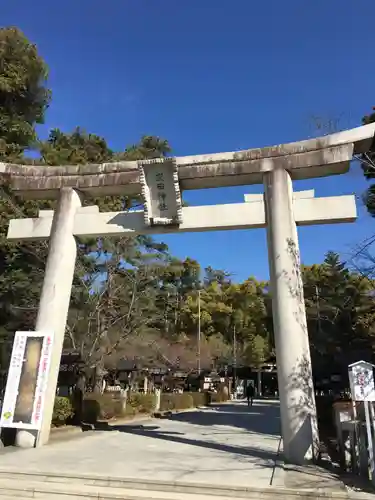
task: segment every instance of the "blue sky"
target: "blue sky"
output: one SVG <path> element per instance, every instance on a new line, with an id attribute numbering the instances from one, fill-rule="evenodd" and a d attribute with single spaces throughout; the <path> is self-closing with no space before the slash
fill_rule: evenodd
<path id="1" fill-rule="evenodd" d="M 313 117 L 338 120 L 342 128 L 359 125 L 361 117 L 375 105 L 375 73 L 373 69 L 375 2 L 371 0 L 266 0 L 259 2 L 248 0 L 66 0 L 62 2 L 19 0 L 2 2 L 1 15 L 2 25 L 17 25 L 36 44 L 50 67 L 49 84 L 53 92 L 53 100 L 40 134 L 45 137 L 49 128 L 60 127 L 67 132 L 77 125 L 105 137 L 112 148 L 121 150 L 144 134 L 161 135 L 169 140 L 176 155 L 229 151 L 293 141 L 315 135 Z M 250 275 L 267 279 L 268 269 L 265 230 L 240 231 L 175 235 L 163 238 L 178 257 L 190 256 L 199 260 L 204 267 L 209 265 L 232 272 L 235 279 L 243 279 Z M 358 200 L 360 218 L 356 224 L 302 228 L 299 232 L 302 260 L 308 264 L 321 261 L 326 251 L 332 249 L 348 257 L 357 243 L 375 232 L 375 221 L 366 214 Z M 315 188 L 317 196 L 355 193 L 360 197 L 367 185 L 358 167 L 347 175 L 296 183 L 295 189 Z M 240 202 L 246 192 L 262 192 L 261 186 L 187 192 L 184 197 L 193 205 Z"/>

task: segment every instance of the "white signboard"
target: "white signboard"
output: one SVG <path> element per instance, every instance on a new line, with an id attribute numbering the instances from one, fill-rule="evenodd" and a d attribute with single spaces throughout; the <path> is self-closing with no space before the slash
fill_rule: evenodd
<path id="1" fill-rule="evenodd" d="M 139 162 L 140 178 L 142 189 L 142 194 L 144 201 L 144 208 L 145 224 L 149 226 L 162 225 L 174 225 L 182 223 L 182 210 L 181 197 L 179 185 L 177 167 L 174 159 L 157 158 L 156 159 Z"/>
<path id="2" fill-rule="evenodd" d="M 351 390 L 352 398 L 353 401 L 375 401 L 375 387 L 374 380 L 373 367 L 371 364 L 364 362 L 359 362 L 354 364 L 349 367 L 349 378 Z"/>
<path id="3" fill-rule="evenodd" d="M 0 427 L 7 427 L 40 430 L 45 394 L 51 359 L 53 338 L 52 333 L 32 332 L 16 332 L 14 339 L 12 354 L 0 420 Z"/>

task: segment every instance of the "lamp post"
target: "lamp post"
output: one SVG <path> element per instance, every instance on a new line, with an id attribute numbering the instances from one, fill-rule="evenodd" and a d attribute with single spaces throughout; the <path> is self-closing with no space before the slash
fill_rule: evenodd
<path id="1" fill-rule="evenodd" d="M 236 381 L 237 363 L 237 354 L 236 335 L 236 327 L 234 322 L 233 327 L 233 375 L 233 391 L 235 394 L 236 390 Z"/>

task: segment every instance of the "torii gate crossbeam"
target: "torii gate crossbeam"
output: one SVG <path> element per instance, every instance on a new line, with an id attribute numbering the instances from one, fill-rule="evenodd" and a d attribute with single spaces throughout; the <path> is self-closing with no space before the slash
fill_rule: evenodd
<path id="1" fill-rule="evenodd" d="M 265 203 L 256 199 L 251 202 L 204 206 L 186 207 L 182 209 L 183 215 L 183 222 L 177 227 L 145 227 L 144 222 L 144 210 L 100 213 L 98 207 L 82 207 L 75 216 L 73 227 L 73 236 L 98 237 L 104 235 L 119 236 L 135 234 L 160 234 L 245 229 L 266 228 Z M 319 198 L 299 198 L 294 201 L 294 216 L 297 226 L 320 225 L 344 222 L 353 222 L 356 218 L 356 208 L 354 196 L 342 196 Z M 53 216 L 53 211 L 42 211 L 37 219 L 14 219 L 10 223 L 7 239 L 16 240 L 22 239 L 35 240 L 50 238 Z"/>

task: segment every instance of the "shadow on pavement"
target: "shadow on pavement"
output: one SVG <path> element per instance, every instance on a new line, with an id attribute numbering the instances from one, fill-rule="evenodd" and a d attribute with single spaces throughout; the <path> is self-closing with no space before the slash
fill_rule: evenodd
<path id="1" fill-rule="evenodd" d="M 280 455 L 280 440 L 278 451 L 264 449 L 251 445 L 251 434 L 267 435 L 274 439 L 280 436 L 280 427 L 279 404 L 274 401 L 257 401 L 250 409 L 245 402 L 228 403 L 215 406 L 202 410 L 188 411 L 170 415 L 167 420 L 174 422 L 178 422 L 207 427 L 207 432 L 189 435 L 189 432 L 178 432 L 178 426 L 173 431 L 152 421 L 146 424 L 136 424 L 110 425 L 105 422 L 99 423 L 94 427 L 99 431 L 115 431 L 128 434 L 146 437 L 151 439 L 183 444 L 235 455 L 237 460 L 254 462 L 251 467 L 256 468 L 273 469 L 270 484 L 272 484 L 275 471 L 282 470 L 285 475 L 285 486 L 296 489 L 311 488 L 318 488 L 330 490 L 344 489 L 344 484 L 353 490 L 375 493 L 373 487 L 348 474 L 343 474 L 340 470 L 332 468 L 331 464 L 320 463 L 320 467 L 283 465 Z M 230 444 L 230 434 L 239 434 L 238 429 L 242 429 L 243 445 Z M 223 433 L 229 442 L 219 442 L 214 440 Z"/>
<path id="2" fill-rule="evenodd" d="M 203 426 L 225 426 L 244 430 L 244 446 L 239 446 L 191 437 L 186 433 L 168 431 L 156 425 L 127 424 L 119 425 L 98 424 L 95 428 L 99 431 L 114 431 L 161 440 L 185 444 L 229 453 L 244 457 L 250 457 L 267 461 L 270 468 L 274 466 L 279 453 L 247 445 L 246 432 L 276 436 L 280 436 L 279 408 L 277 404 L 257 403 L 250 409 L 245 402 L 233 404 L 229 403 L 200 411 L 190 411 L 172 415 L 169 420 Z M 213 429 L 208 435 L 221 434 Z M 228 435 L 228 428 L 224 431 Z"/>
<path id="3" fill-rule="evenodd" d="M 150 438 L 196 446 L 208 449 L 216 450 L 233 454 L 245 457 L 252 457 L 264 460 L 271 461 L 270 466 L 274 467 L 274 463 L 277 458 L 278 454 L 270 451 L 263 450 L 249 446 L 245 447 L 233 446 L 221 443 L 206 441 L 198 439 L 190 439 L 184 433 L 165 431 L 154 426 L 137 426 L 126 425 L 122 426 L 113 426 L 111 430 L 136 435 L 145 436 Z"/>
<path id="4" fill-rule="evenodd" d="M 246 403 L 238 403 L 234 404 L 228 403 L 210 408 L 212 410 L 179 413 L 172 415 L 169 419 L 173 421 L 177 421 L 204 426 L 228 426 L 259 434 L 265 434 L 269 435 L 280 436 L 281 431 L 280 424 L 280 412 L 278 404 L 263 402 L 256 402 L 253 406 L 249 408 Z"/>

